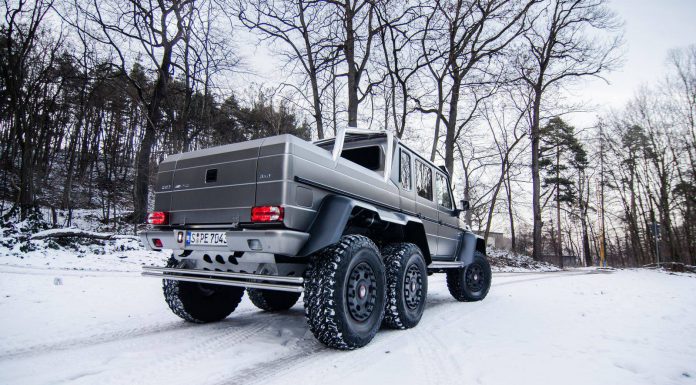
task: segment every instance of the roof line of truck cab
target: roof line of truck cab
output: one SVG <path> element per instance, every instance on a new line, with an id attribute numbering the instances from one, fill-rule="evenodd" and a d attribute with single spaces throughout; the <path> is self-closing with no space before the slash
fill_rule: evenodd
<path id="1" fill-rule="evenodd" d="M 359 141 L 384 137 L 392 137 L 394 141 L 410 151 L 419 158 L 451 177 L 451 173 L 443 166 L 438 166 L 428 159 L 424 157 L 407 145 L 392 133 L 386 130 L 373 130 L 353 128 L 346 129 L 340 129 L 336 136 L 336 137 L 321 139 L 311 142 L 316 145 L 323 147 L 333 142 L 341 135 L 341 131 L 344 131 L 344 135 L 343 144 L 355 141 Z M 335 161 L 340 155 L 340 151 L 337 153 L 335 146 L 331 153 Z"/>
<path id="2" fill-rule="evenodd" d="M 451 188 L 451 173 L 443 166 L 438 166 L 415 151 L 408 146 L 390 132 L 386 130 L 373 130 L 353 128 L 340 128 L 335 137 L 315 141 L 312 143 L 323 148 L 333 142 L 332 154 L 332 158 L 334 162 L 340 157 L 345 145 L 343 144 L 355 141 L 362 141 L 379 138 L 387 137 L 387 150 L 385 155 L 384 174 L 384 180 L 388 181 L 391 175 L 392 162 L 387 160 L 392 159 L 396 146 L 399 144 L 426 163 L 445 174 L 448 180 L 449 187 Z M 456 210 L 456 205 L 453 201 L 453 205 Z"/>

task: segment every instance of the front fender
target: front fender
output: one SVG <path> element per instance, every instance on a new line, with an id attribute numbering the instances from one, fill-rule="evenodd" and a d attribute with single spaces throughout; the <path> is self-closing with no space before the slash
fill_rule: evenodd
<path id="1" fill-rule="evenodd" d="M 458 251 L 457 261 L 463 262 L 464 267 L 472 263 L 474 258 L 474 253 L 478 251 L 485 256 L 486 254 L 485 243 L 483 238 L 474 234 L 470 232 L 463 232 L 460 237 L 460 241 Z"/>

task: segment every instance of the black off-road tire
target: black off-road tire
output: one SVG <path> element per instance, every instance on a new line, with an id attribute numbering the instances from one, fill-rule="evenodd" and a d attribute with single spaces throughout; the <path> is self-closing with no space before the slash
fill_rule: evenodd
<path id="1" fill-rule="evenodd" d="M 378 249 L 369 238 L 359 235 L 345 235 L 339 242 L 320 251 L 312 257 L 306 273 L 304 301 L 305 314 L 310 330 L 317 339 L 324 344 L 335 349 L 348 350 L 364 346 L 372 340 L 380 327 L 384 314 L 385 292 L 385 281 L 384 266 Z"/>
<path id="2" fill-rule="evenodd" d="M 480 252 L 476 251 L 472 263 L 464 268 L 460 269 L 451 269 L 446 272 L 448 288 L 451 294 L 456 300 L 464 302 L 470 302 L 483 300 L 486 296 L 490 288 L 492 276 L 490 265 L 485 256 Z"/>
<path id="3" fill-rule="evenodd" d="M 386 271 L 387 293 L 383 326 L 394 329 L 406 329 L 414 327 L 419 323 L 423 313 L 427 296 L 427 270 L 424 258 L 419 247 L 411 243 L 394 243 L 386 246 L 382 251 Z"/>
<path id="4" fill-rule="evenodd" d="M 195 323 L 205 323 L 219 321 L 225 318 L 234 311 L 242 299 L 244 292 L 244 288 L 237 287 L 186 282 L 163 279 L 163 289 L 165 300 L 174 314 L 187 321 Z M 170 257 L 166 267 L 180 267 L 181 263 Z"/>
<path id="5" fill-rule="evenodd" d="M 300 296 L 300 293 L 276 291 L 272 290 L 256 289 L 247 289 L 247 294 L 252 303 L 258 308 L 265 311 L 282 311 L 290 309 L 298 300 Z"/>

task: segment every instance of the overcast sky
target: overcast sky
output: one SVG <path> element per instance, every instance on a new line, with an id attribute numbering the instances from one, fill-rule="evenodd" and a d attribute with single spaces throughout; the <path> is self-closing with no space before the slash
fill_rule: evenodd
<path id="1" fill-rule="evenodd" d="M 625 62 L 621 69 L 605 75 L 610 85 L 600 80 L 589 81 L 577 86 L 575 94 L 579 97 L 600 107 L 600 112 L 605 108 L 621 108 L 642 84 L 653 84 L 666 73 L 666 57 L 670 49 L 696 44 L 696 0 L 612 0 L 610 6 L 624 22 L 625 52 Z M 578 126 L 592 125 L 596 119 L 597 111 L 572 115 L 573 123 Z"/>
<path id="2" fill-rule="evenodd" d="M 580 128 L 594 124 L 597 116 L 611 108 L 621 108 L 642 84 L 653 84 L 665 75 L 667 54 L 670 49 L 696 44 L 696 0 L 610 0 L 610 6 L 624 22 L 625 53 L 623 66 L 619 70 L 604 75 L 610 84 L 598 79 L 583 81 L 573 87 L 571 98 L 585 102 L 588 109 L 595 111 L 573 114 L 568 117 L 572 124 Z M 258 44 L 254 36 L 240 28 L 237 32 L 237 40 L 248 69 L 256 75 L 243 75 L 244 80 L 273 85 L 283 80 L 283 71 L 278 61 L 263 44 Z"/>

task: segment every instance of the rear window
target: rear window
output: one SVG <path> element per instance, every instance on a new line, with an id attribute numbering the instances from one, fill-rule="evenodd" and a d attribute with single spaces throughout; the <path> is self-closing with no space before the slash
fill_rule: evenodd
<path id="1" fill-rule="evenodd" d="M 381 153 L 379 146 L 371 146 L 367 147 L 363 147 L 348 149 L 344 149 L 341 154 L 341 157 L 346 159 L 370 170 L 376 171 L 380 169 L 381 163 L 380 157 Z"/>

